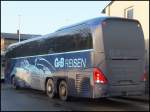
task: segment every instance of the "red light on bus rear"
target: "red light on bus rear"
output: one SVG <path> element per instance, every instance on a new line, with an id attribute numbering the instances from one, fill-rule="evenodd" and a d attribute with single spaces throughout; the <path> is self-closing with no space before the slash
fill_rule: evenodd
<path id="1" fill-rule="evenodd" d="M 147 79 L 147 75 L 145 70 L 142 78 L 143 81 L 146 81 Z"/>
<path id="2" fill-rule="evenodd" d="M 97 83 L 106 84 L 108 81 L 100 69 L 96 68 L 94 68 L 93 72 L 94 82 Z"/>

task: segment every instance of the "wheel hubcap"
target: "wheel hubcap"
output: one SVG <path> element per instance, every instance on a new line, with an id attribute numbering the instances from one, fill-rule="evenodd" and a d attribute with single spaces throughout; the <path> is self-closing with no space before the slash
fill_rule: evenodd
<path id="1" fill-rule="evenodd" d="M 51 94 L 52 90 L 52 86 L 50 85 L 48 85 L 48 92 L 50 92 Z"/>
<path id="2" fill-rule="evenodd" d="M 66 95 L 66 89 L 63 85 L 61 88 L 61 95 L 64 96 Z"/>

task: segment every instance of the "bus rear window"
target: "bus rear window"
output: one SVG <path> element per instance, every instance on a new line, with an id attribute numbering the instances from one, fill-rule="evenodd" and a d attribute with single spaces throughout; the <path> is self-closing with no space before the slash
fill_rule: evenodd
<path id="1" fill-rule="evenodd" d="M 102 27 L 103 27 L 104 44 L 104 48 L 106 52 L 106 53 L 110 53 L 114 57 L 121 57 L 119 58 L 126 57 L 130 58 L 132 57 L 136 57 L 136 56 L 140 57 L 141 52 L 143 52 L 144 47 L 143 43 L 144 43 L 142 28 L 141 28 L 139 23 L 133 20 L 129 20 L 119 19 L 113 20 L 114 19 L 110 20 L 106 20 Z M 109 56 L 109 54 L 105 55 L 108 56 Z"/>

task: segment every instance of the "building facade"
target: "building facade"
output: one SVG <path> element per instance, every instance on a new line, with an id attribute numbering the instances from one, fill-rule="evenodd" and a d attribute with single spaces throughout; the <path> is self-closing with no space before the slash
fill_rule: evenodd
<path id="1" fill-rule="evenodd" d="M 5 52 L 7 48 L 9 45 L 14 43 L 19 42 L 19 38 L 18 40 L 19 36 L 17 34 L 13 33 L 1 33 L 1 79 L 4 79 L 4 75 L 5 61 Z M 25 39 L 35 38 L 39 36 L 42 36 L 40 35 L 26 34 L 21 34 L 20 37 L 20 41 L 27 40 Z"/>
<path id="2" fill-rule="evenodd" d="M 12 33 L 1 33 L 1 54 L 3 54 L 9 45 L 13 43 L 19 42 L 19 38 L 18 34 Z M 26 40 L 27 39 L 34 38 L 42 35 L 25 34 L 21 34 L 20 37 L 20 41 Z"/>
<path id="3" fill-rule="evenodd" d="M 148 78 L 147 85 L 148 87 L 146 88 L 149 88 L 149 1 L 111 1 L 102 11 L 102 13 L 106 14 L 107 16 L 111 16 L 122 17 L 132 19 L 137 19 L 141 24 L 144 34 L 145 41 L 146 57 L 146 66 L 147 80 Z M 149 92 L 149 89 L 148 90 Z"/>

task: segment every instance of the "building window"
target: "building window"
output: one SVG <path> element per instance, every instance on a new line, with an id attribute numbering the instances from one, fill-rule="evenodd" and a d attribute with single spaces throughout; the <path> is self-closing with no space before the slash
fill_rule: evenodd
<path id="1" fill-rule="evenodd" d="M 128 7 L 130 8 L 125 9 L 125 18 L 133 19 L 133 7 Z"/>

